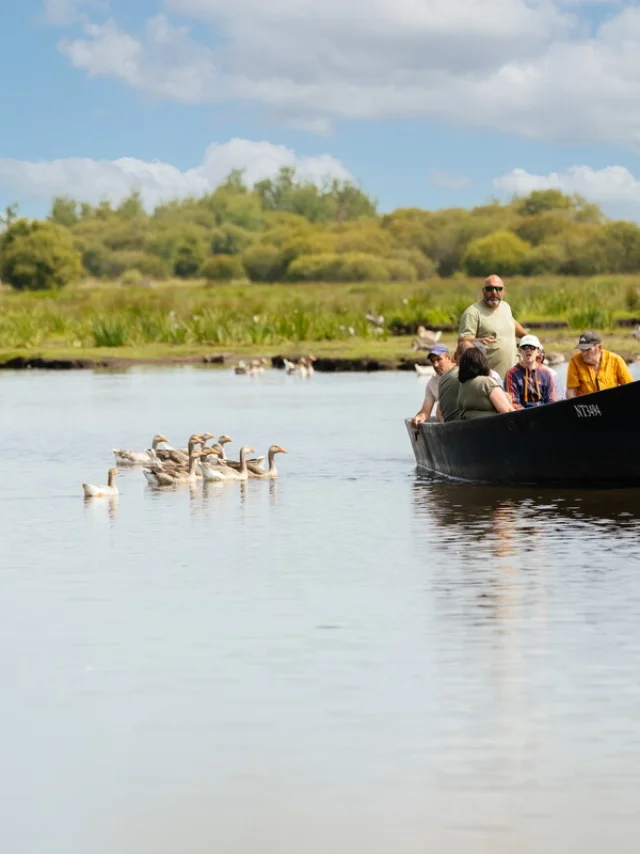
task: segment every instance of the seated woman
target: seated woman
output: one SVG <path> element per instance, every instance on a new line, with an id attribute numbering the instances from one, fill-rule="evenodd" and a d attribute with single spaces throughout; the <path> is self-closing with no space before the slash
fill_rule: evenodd
<path id="1" fill-rule="evenodd" d="M 514 411 L 514 407 L 507 395 L 494 378 L 490 376 L 491 371 L 486 355 L 476 347 L 471 347 L 464 352 L 460 359 L 458 377 L 460 385 L 458 396 L 458 403 L 462 420 L 468 420 L 506 412 Z"/>

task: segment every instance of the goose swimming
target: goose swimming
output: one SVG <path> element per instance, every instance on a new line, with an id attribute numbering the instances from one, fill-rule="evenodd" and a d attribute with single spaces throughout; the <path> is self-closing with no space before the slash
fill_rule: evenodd
<path id="1" fill-rule="evenodd" d="M 118 495 L 118 490 L 115 484 L 115 478 L 119 473 L 117 468 L 111 467 L 108 471 L 108 478 L 107 485 L 95 485 L 82 482 L 82 486 L 85 498 L 112 496 Z"/>
<path id="2" fill-rule="evenodd" d="M 149 449 L 142 451 L 137 451 L 125 449 L 113 449 L 113 453 L 115 457 L 117 465 L 126 466 L 130 466 L 142 464 L 149 462 L 151 456 Z M 153 436 L 151 448 L 155 453 L 161 443 L 169 446 L 165 450 L 172 449 L 166 436 L 162 434 L 157 434 Z"/>

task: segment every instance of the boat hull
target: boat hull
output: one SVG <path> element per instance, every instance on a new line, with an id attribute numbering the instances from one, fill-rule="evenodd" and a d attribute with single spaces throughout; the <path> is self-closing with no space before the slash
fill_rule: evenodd
<path id="1" fill-rule="evenodd" d="M 569 485 L 595 487 L 640 486 L 640 450 L 637 446 L 637 426 L 640 413 L 640 381 L 540 407 L 473 420 L 442 423 L 428 421 L 415 428 L 406 422 L 418 468 L 422 471 L 455 479 L 480 483 Z"/>

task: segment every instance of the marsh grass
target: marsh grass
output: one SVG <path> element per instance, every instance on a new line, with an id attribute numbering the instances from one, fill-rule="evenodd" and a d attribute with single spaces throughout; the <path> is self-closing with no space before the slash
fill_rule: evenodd
<path id="1" fill-rule="evenodd" d="M 309 285 L 231 285 L 206 287 L 201 284 L 168 283 L 152 288 L 110 286 L 69 288 L 55 293 L 0 293 L 0 334 L 3 348 L 73 347 L 90 348 L 143 348 L 161 344 L 171 347 L 273 347 L 310 342 L 383 341 L 388 337 L 414 333 L 417 326 L 456 326 L 465 308 L 479 298 L 480 282 L 459 278 L 407 284 Z M 564 320 L 574 329 L 612 329 L 617 318 L 640 313 L 640 280 L 628 275 L 589 278 L 516 279 L 508 281 L 506 297 L 518 319 L 525 321 Z M 364 318 L 368 312 L 386 317 L 383 331 L 377 330 Z"/>

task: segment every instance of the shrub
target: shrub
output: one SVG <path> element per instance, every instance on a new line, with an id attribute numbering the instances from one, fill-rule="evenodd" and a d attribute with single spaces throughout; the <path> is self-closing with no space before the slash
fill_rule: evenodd
<path id="1" fill-rule="evenodd" d="M 409 261 L 400 259 L 385 259 L 384 264 L 390 281 L 395 282 L 410 282 L 417 281 L 418 275 L 416 268 Z"/>
<path id="2" fill-rule="evenodd" d="M 339 281 L 338 272 L 341 262 L 341 257 L 334 253 L 319 253 L 317 254 L 302 255 L 294 260 L 288 265 L 286 277 L 288 281 L 297 282 L 334 282 Z"/>
<path id="3" fill-rule="evenodd" d="M 561 245 L 554 243 L 545 243 L 534 247 L 525 258 L 522 264 L 522 272 L 527 275 L 536 275 L 557 273 L 561 268 L 566 259 L 566 253 Z"/>
<path id="4" fill-rule="evenodd" d="M 123 320 L 117 317 L 112 317 L 106 316 L 94 318 L 91 325 L 91 330 L 95 347 L 119 347 L 127 344 L 129 337 L 129 325 Z"/>
<path id="5" fill-rule="evenodd" d="M 468 275 L 475 276 L 485 276 L 495 273 L 505 276 L 512 276 L 521 272 L 523 263 L 531 248 L 530 244 L 524 241 L 511 231 L 498 231 L 472 241 L 468 246 L 462 260 L 463 265 Z"/>
<path id="6" fill-rule="evenodd" d="M 50 221 L 30 221 L 22 219 L 12 224 L 5 230 L 0 239 L 0 278 L 17 289 L 40 290 L 59 288 L 82 278 L 83 272 L 81 255 L 74 246 L 71 234 L 67 229 Z"/>
<path id="7" fill-rule="evenodd" d="M 399 249 L 392 252 L 389 257 L 396 260 L 407 262 L 415 269 L 418 280 L 423 281 L 433 277 L 437 275 L 437 268 L 434 261 L 419 250 L 415 249 Z"/>
<path id="8" fill-rule="evenodd" d="M 242 262 L 247 275 L 252 281 L 265 282 L 277 282 L 283 278 L 286 267 L 281 250 L 274 246 L 264 245 L 254 245 L 242 254 Z"/>
<path id="9" fill-rule="evenodd" d="M 135 267 L 124 272 L 120 280 L 122 285 L 130 287 L 140 286 L 145 278 L 141 272 Z"/>
<path id="10" fill-rule="evenodd" d="M 206 260 L 201 266 L 198 275 L 203 278 L 209 281 L 230 281 L 244 277 L 244 268 L 241 261 L 237 256 L 225 254 L 217 254 Z"/>
<path id="11" fill-rule="evenodd" d="M 335 281 L 344 282 L 361 282 L 365 281 L 380 282 L 385 282 L 389 280 L 389 276 L 384 259 L 365 253 L 354 252 L 339 256 L 340 262 L 337 269 Z"/>
<path id="12" fill-rule="evenodd" d="M 255 239 L 254 235 L 239 226 L 227 223 L 214 230 L 211 241 L 211 250 L 213 254 L 237 255 L 240 254 L 251 246 Z"/>

